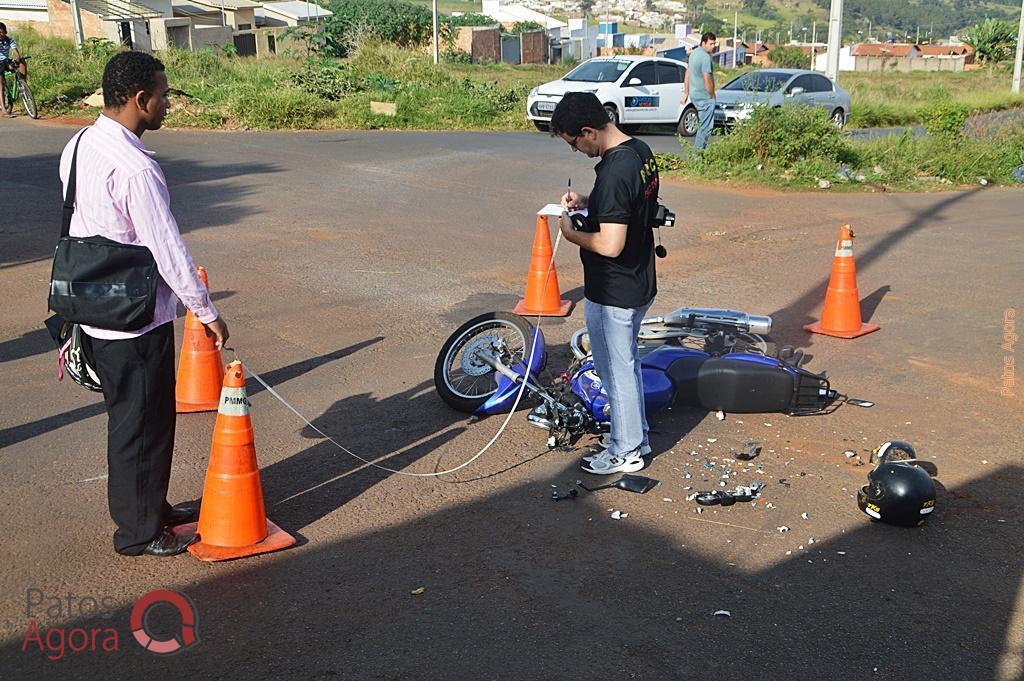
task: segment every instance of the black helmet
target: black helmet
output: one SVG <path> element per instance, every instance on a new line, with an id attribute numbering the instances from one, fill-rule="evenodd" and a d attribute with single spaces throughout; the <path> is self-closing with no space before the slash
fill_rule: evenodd
<path id="1" fill-rule="evenodd" d="M 868 476 L 868 483 L 858 491 L 858 505 L 861 510 L 875 520 L 902 526 L 914 527 L 923 524 L 930 513 L 934 510 L 936 495 L 934 483 L 927 471 L 917 465 L 915 450 L 906 441 L 894 440 L 882 444 L 875 452 L 878 462 L 877 466 Z"/>
<path id="2" fill-rule="evenodd" d="M 101 392 L 102 388 L 99 377 L 81 341 L 82 332 L 79 325 L 67 321 L 57 315 L 53 315 L 44 322 L 54 339 L 58 349 L 58 360 L 60 369 L 58 375 L 58 380 L 62 380 L 65 370 L 74 382 L 94 392 Z"/>

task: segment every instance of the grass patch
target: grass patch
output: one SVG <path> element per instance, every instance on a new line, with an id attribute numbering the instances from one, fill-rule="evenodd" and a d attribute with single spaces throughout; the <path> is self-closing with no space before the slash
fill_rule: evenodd
<path id="1" fill-rule="evenodd" d="M 690 160 L 674 155 L 661 155 L 659 165 L 667 173 L 700 180 L 733 181 L 793 189 L 818 189 L 824 180 L 830 189 L 862 190 L 884 188 L 903 191 L 977 184 L 983 179 L 988 184 L 1017 184 L 1012 175 L 1014 169 L 1024 163 L 1024 121 L 1017 120 L 979 135 L 969 137 L 961 132 L 958 122 L 962 124 L 965 109 L 951 103 L 933 107 L 929 114 L 930 136 L 916 136 L 910 133 L 862 142 L 847 139 L 832 125 L 824 111 L 818 109 L 790 107 L 777 109 L 757 108 L 749 120 L 735 127 L 730 134 L 716 136 L 712 145 L 700 156 Z"/>
<path id="2" fill-rule="evenodd" d="M 940 101 L 961 105 L 974 112 L 998 111 L 1024 106 L 1024 95 L 1011 93 L 1011 75 L 1004 65 L 969 72 L 855 73 L 840 73 L 840 84 L 851 93 L 852 108 L 850 125 L 854 127 L 881 127 L 922 124 L 928 106 Z"/>

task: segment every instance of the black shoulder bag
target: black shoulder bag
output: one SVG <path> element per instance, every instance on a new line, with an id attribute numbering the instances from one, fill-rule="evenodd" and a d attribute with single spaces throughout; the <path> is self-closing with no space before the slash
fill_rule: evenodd
<path id="1" fill-rule="evenodd" d="M 64 202 L 62 230 L 56 249 L 53 263 L 48 308 L 70 322 L 116 331 L 135 331 L 153 322 L 157 286 L 160 276 L 152 253 L 144 246 L 124 244 L 100 236 L 84 237 L 69 237 L 70 223 L 75 209 L 77 153 L 84 131 L 77 140 L 72 159 Z"/>

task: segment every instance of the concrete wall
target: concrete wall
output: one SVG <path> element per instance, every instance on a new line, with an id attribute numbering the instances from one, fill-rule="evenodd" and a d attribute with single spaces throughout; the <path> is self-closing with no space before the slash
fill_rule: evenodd
<path id="1" fill-rule="evenodd" d="M 501 37 L 500 28 L 496 27 L 461 27 L 455 40 L 456 49 L 470 54 L 472 63 L 478 63 L 483 59 L 498 63 L 501 59 Z"/>
<path id="2" fill-rule="evenodd" d="M 192 49 L 197 50 L 207 47 L 215 50 L 224 45 L 233 44 L 233 31 L 230 27 L 218 26 L 195 26 L 191 34 L 192 36 Z"/>
<path id="3" fill-rule="evenodd" d="M 918 58 L 863 57 L 859 56 L 855 58 L 855 71 L 872 73 L 886 71 L 908 72 L 915 71 L 941 71 L 962 72 L 966 61 L 964 57 Z"/>
<path id="4" fill-rule="evenodd" d="M 75 34 L 70 5 L 62 0 L 48 0 L 49 30 L 43 32 L 56 36 L 74 39 Z M 84 34 L 86 38 L 94 37 L 104 39 L 108 39 L 102 21 L 96 16 L 83 10 L 81 14 Z"/>
<path id="5" fill-rule="evenodd" d="M 526 64 L 541 64 L 548 62 L 548 39 L 546 31 L 534 31 L 521 34 L 521 63 Z"/>

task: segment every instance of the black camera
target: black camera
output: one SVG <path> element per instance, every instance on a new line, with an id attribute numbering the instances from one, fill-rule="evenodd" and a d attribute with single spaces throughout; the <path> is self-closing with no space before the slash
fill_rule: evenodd
<path id="1" fill-rule="evenodd" d="M 675 223 L 676 217 L 675 213 L 671 211 L 663 204 L 658 204 L 654 219 L 653 228 L 668 227 L 673 227 Z"/>

